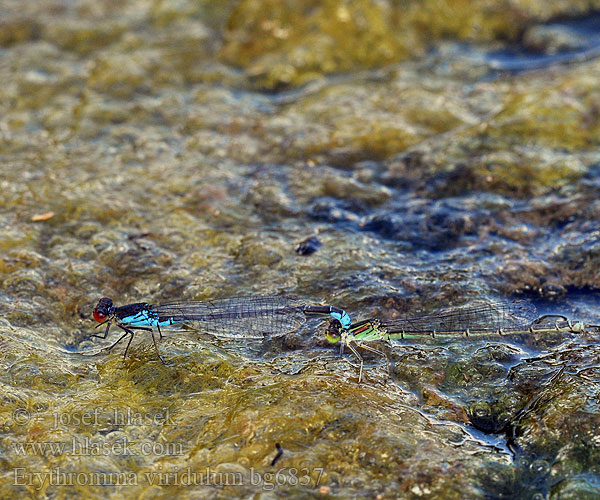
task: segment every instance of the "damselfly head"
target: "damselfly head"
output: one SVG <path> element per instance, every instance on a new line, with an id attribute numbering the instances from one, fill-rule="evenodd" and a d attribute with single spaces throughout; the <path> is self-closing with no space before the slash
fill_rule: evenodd
<path id="1" fill-rule="evenodd" d="M 100 299 L 98 303 L 93 312 L 93 318 L 99 323 L 103 322 L 111 315 L 113 307 L 113 301 L 109 298 L 105 297 Z"/>
<path id="2" fill-rule="evenodd" d="M 341 338 L 341 333 L 342 325 L 340 321 L 336 319 L 330 321 L 329 325 L 326 332 L 326 337 L 327 341 L 333 344 L 339 342 Z"/>

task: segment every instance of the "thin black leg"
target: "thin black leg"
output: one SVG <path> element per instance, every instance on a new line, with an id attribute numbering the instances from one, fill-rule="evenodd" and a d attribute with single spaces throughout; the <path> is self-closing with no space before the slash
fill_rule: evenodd
<path id="1" fill-rule="evenodd" d="M 121 338 L 122 339 L 126 334 L 130 334 L 130 338 L 126 347 L 123 358 L 126 359 L 126 356 L 130 345 L 134 337 L 134 332 L 130 329 L 124 326 L 119 324 L 118 326 L 126 332 Z"/>
<path id="2" fill-rule="evenodd" d="M 109 318 L 105 320 L 100 323 L 99 323 L 94 327 L 97 328 L 103 325 L 112 320 L 112 318 Z"/>
<path id="3" fill-rule="evenodd" d="M 154 333 L 154 331 L 152 331 L 152 337 L 156 353 L 158 357 L 162 364 L 166 366 L 167 365 L 161 356 L 158 350 L 158 349 Z M 159 332 L 160 334 L 160 329 Z M 162 334 L 161 337 L 162 339 Z"/>
<path id="4" fill-rule="evenodd" d="M 153 329 L 149 327 L 139 326 L 127 326 L 117 323 L 115 324 L 125 332 L 122 336 L 109 346 L 102 349 L 103 350 L 110 351 L 128 335 L 130 336 L 123 357 L 126 358 L 128 350 L 135 334 L 134 330 L 142 330 L 151 332 L 156 353 L 160 361 L 165 365 L 167 365 L 158 350 L 157 344 Z M 103 339 L 106 339 L 111 325 L 110 319 L 108 322 L 107 327 L 103 335 L 95 334 L 91 336 L 96 337 Z M 162 339 L 162 334 L 159 327 L 157 327 L 160 335 L 160 339 Z"/>
<path id="5" fill-rule="evenodd" d="M 136 329 L 151 330 L 151 329 L 143 327 L 131 327 L 132 329 L 126 327 L 120 324 L 117 324 L 118 327 L 125 331 L 125 333 L 111 345 L 102 349 L 103 350 L 110 351 L 128 335 L 131 335 L 125 351 L 124 357 L 126 357 L 127 351 L 131 343 L 135 333 L 131 330 L 134 328 Z M 106 338 L 106 334 L 104 337 L 97 335 L 100 338 Z"/>
<path id="6" fill-rule="evenodd" d="M 126 331 L 126 333 L 121 336 L 118 340 L 109 346 L 102 349 L 103 350 L 109 351 L 113 349 L 124 337 L 128 334 L 132 335 L 132 332 Z M 100 338 L 102 338 L 101 336 Z"/>
<path id="7" fill-rule="evenodd" d="M 98 337 L 96 338 L 106 339 L 111 325 L 111 321 L 110 320 L 106 320 L 106 321 L 98 325 L 97 326 L 97 327 L 100 326 L 105 323 L 108 322 L 107 327 L 105 331 L 103 336 L 98 334 L 92 334 L 92 337 Z"/>
<path id="8" fill-rule="evenodd" d="M 153 329 L 149 327 L 137 326 L 130 326 L 126 327 L 122 325 L 117 325 L 131 335 L 131 337 L 128 343 L 127 347 L 125 351 L 124 358 L 126 357 L 127 351 L 133 339 L 134 334 L 133 330 L 140 330 L 147 331 L 151 332 L 154 345 L 156 353 L 158 357 L 162 364 L 167 365 L 164 360 L 159 353 L 154 333 Z"/>

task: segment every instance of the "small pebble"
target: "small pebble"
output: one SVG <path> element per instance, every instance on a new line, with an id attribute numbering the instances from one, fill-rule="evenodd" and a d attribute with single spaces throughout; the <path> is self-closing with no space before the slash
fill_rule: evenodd
<path id="1" fill-rule="evenodd" d="M 313 236 L 301 242 L 296 249 L 296 253 L 300 255 L 310 255 L 317 251 L 322 245 L 321 241 L 315 236 Z"/>

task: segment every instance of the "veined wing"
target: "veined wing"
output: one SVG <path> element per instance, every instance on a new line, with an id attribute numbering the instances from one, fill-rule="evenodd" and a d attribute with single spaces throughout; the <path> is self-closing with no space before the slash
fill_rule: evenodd
<path id="1" fill-rule="evenodd" d="M 281 335 L 298 330 L 305 323 L 307 318 L 304 312 L 305 301 L 294 297 L 282 296 L 256 296 L 252 297 L 236 297 L 203 301 L 196 301 L 164 303 L 152 307 L 159 317 L 159 321 L 186 322 L 196 322 L 202 331 L 224 337 L 262 338 L 266 335 Z"/>
<path id="2" fill-rule="evenodd" d="M 462 306 L 442 309 L 433 313 L 415 317 L 394 319 L 382 322 L 382 327 L 386 329 L 388 333 L 441 333 L 489 332 L 526 330 L 538 316 L 535 306 L 529 302 L 521 300 L 505 301 L 475 301 Z"/>

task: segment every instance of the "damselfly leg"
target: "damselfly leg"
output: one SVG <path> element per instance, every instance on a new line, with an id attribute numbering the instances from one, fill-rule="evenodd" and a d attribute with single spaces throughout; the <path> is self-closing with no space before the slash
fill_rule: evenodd
<path id="1" fill-rule="evenodd" d="M 359 374 L 358 383 L 360 384 L 362 380 L 363 369 L 364 365 L 364 360 L 363 356 L 359 353 L 358 349 L 362 348 L 384 358 L 386 361 L 386 371 L 389 377 L 390 375 L 389 364 L 389 360 L 387 356 L 384 352 L 380 350 L 370 346 L 364 343 L 359 343 L 352 341 L 348 342 L 344 342 L 340 347 L 342 348 L 345 343 L 359 361 L 360 365 L 359 370 Z"/>
<path id="2" fill-rule="evenodd" d="M 380 350 L 363 343 L 359 344 L 357 344 L 357 346 L 378 355 L 383 357 L 385 359 L 386 363 L 386 371 L 389 377 L 390 375 L 389 364 L 389 360 L 387 356 L 384 352 Z M 361 359 L 361 376 L 362 374 L 362 357 Z M 360 375 L 359 378 L 359 384 L 361 380 L 361 379 Z"/>
<path id="3" fill-rule="evenodd" d="M 167 364 L 164 360 L 160 354 L 158 349 L 154 332 L 152 328 L 139 326 L 128 326 L 126 327 L 120 324 L 117 325 L 127 333 L 131 335 L 124 354 L 124 359 L 126 358 L 127 352 L 132 341 L 134 336 L 133 330 L 140 330 L 152 332 L 151 333 L 156 354 L 163 365 L 167 366 Z M 113 348 L 116 343 L 111 346 Z M 122 338 L 118 340 L 120 340 L 124 337 L 120 337 Z M 161 336 L 162 339 L 162 333 Z"/>
<path id="4" fill-rule="evenodd" d="M 128 335 L 130 336 L 123 357 L 126 360 L 127 353 L 135 334 L 134 330 L 142 330 L 151 332 L 156 353 L 161 362 L 166 365 L 165 361 L 159 353 L 153 329 L 148 327 L 138 326 L 125 326 L 116 322 L 116 326 L 122 329 L 125 333 L 109 346 L 102 348 L 101 351 L 110 351 Z M 111 324 L 111 320 L 109 319 L 101 324 L 108 323 L 104 335 L 95 334 L 91 336 L 106 340 Z M 162 332 L 161 334 L 161 340 L 162 338 Z"/>
<path id="5" fill-rule="evenodd" d="M 111 320 L 110 318 L 98 324 L 95 328 L 97 328 L 107 323 L 107 327 L 104 333 L 104 335 L 94 334 L 90 335 L 93 337 L 101 338 L 102 339 L 106 339 L 111 325 Z"/>

